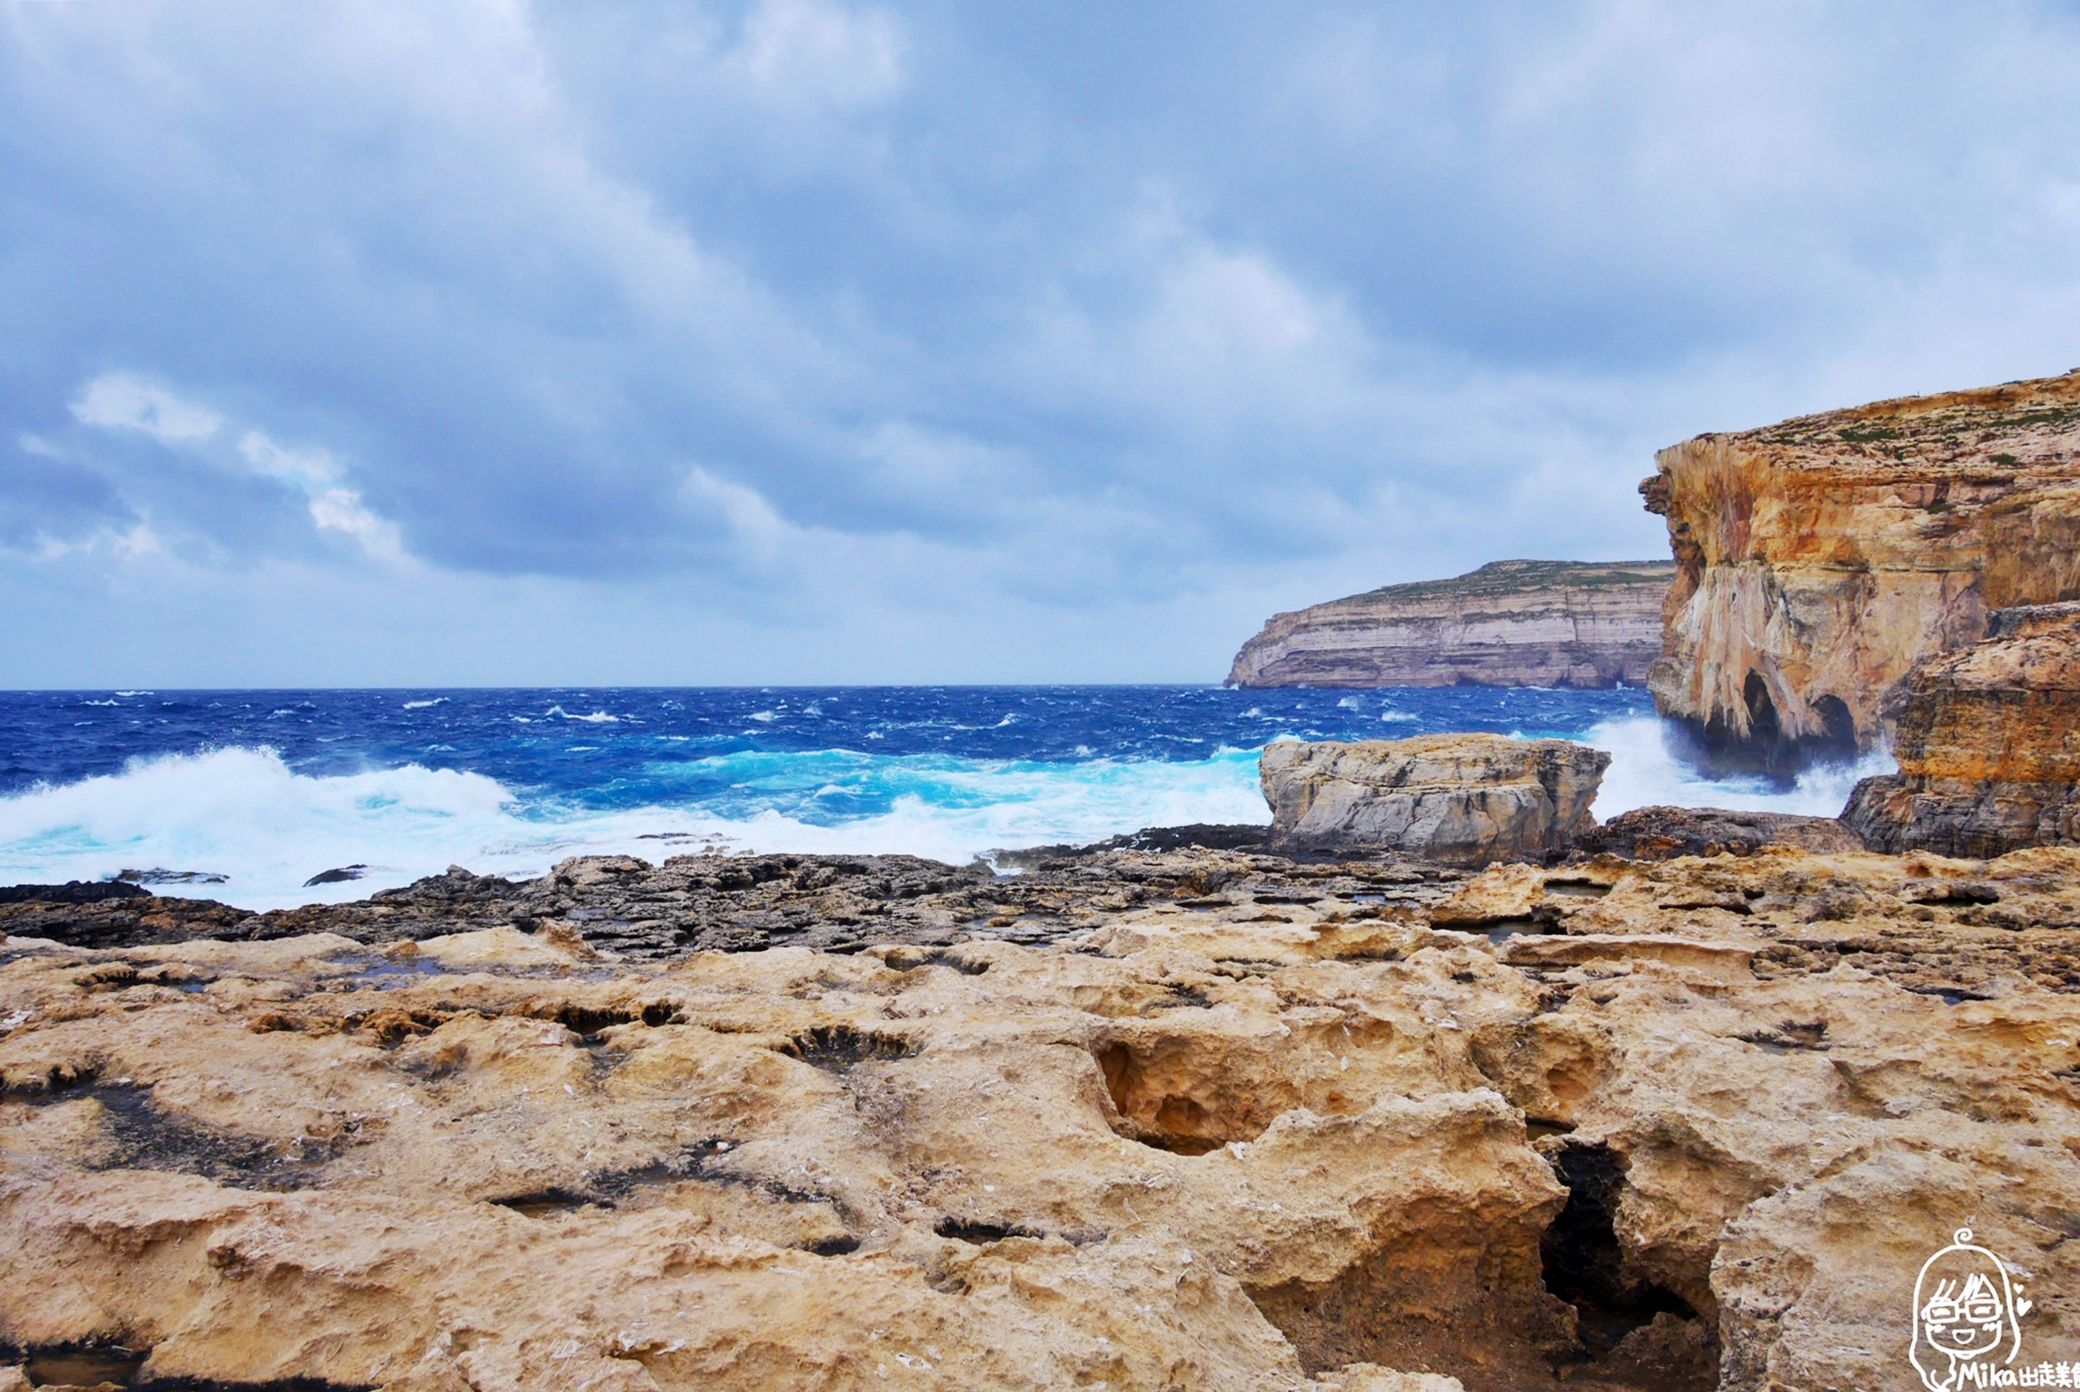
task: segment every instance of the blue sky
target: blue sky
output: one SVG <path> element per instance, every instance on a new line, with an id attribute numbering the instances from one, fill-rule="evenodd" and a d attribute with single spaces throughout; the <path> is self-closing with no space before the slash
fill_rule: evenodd
<path id="1" fill-rule="evenodd" d="M 2080 362 L 2080 17 L 2074 4 L 1750 3 L 972 5 L 773 0 L 744 4 L 0 0 L 0 686 L 1210 680 L 1271 611 L 1511 556 L 1623 559 L 1666 551 L 1633 491 L 1659 445 L 1854 401 L 2066 371 Z"/>

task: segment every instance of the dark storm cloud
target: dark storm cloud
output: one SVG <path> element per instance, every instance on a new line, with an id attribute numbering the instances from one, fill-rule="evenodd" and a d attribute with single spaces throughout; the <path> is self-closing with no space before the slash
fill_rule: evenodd
<path id="1" fill-rule="evenodd" d="M 0 564 L 33 591 L 40 564 L 222 568 L 309 563 L 376 597 L 399 569 L 669 589 L 752 607 L 775 631 L 811 613 L 900 627 L 1022 602 L 1090 615 L 1252 584 L 1283 603 L 1516 554 L 1622 556 L 1659 544 L 1629 493 L 1655 444 L 1849 400 L 2071 367 L 2080 221 L 2080 27 L 2068 6 L 1546 4 L 1005 6 L 793 0 L 746 3 L 12 3 L 0 25 Z"/>

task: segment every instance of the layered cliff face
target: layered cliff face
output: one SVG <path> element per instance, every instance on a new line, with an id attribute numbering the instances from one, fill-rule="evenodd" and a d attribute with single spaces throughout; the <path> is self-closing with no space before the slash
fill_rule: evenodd
<path id="1" fill-rule="evenodd" d="M 1890 701 L 1900 773 L 1860 782 L 1843 817 L 1869 845 L 1890 851 L 1929 850 L 1944 854 L 1995 855 L 2034 845 L 2080 845 L 2080 603 L 1997 610 L 1986 641 L 1961 651 L 1925 659 L 1911 670 Z"/>
<path id="2" fill-rule="evenodd" d="M 1660 452 L 1657 473 L 1640 485 L 1648 510 L 1665 515 L 1679 572 L 1665 602 L 1663 655 L 1648 677 L 1660 711 L 1689 725 L 1716 755 L 1786 769 L 1813 755 L 1868 749 L 1887 733 L 1882 701 L 1919 658 L 1977 642 L 1993 609 L 2080 597 L 2080 372 L 2065 376 L 1934 396 L 1899 399 L 1793 420 L 1758 431 L 1700 436 Z"/>
<path id="3" fill-rule="evenodd" d="M 1618 682 L 1641 683 L 1661 649 L 1661 606 L 1675 567 L 1666 561 L 1586 563 L 1517 560 L 1494 562 L 1457 579 L 1397 585 L 1275 616 L 1239 651 L 1228 678 L 1229 685 L 1347 687 L 1483 685 L 1606 688 Z"/>

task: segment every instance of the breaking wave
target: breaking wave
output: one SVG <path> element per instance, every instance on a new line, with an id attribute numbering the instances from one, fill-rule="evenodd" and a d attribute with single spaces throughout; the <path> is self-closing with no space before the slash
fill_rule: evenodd
<path id="1" fill-rule="evenodd" d="M 1857 778 L 1893 767 L 1882 755 L 1850 767 L 1814 769 L 1788 789 L 1757 779 L 1708 780 L 1672 755 L 1642 693 L 1467 689 L 1332 692 L 1180 688 L 884 688 L 581 692 L 0 693 L 0 884 L 101 878 L 134 869 L 226 877 L 161 883 L 254 909 L 354 898 L 459 864 L 480 872 L 533 876 L 570 854 L 628 853 L 653 861 L 690 850 L 917 854 L 959 864 L 992 850 L 1092 841 L 1154 825 L 1267 822 L 1256 774 L 1256 753 L 1271 738 L 1356 739 L 1469 729 L 1582 739 L 1615 755 L 1594 810 L 1600 818 L 1652 802 L 1836 815 Z M 307 887 L 314 874 L 357 864 L 369 868 L 356 880 Z"/>
<path id="2" fill-rule="evenodd" d="M 1708 778 L 1672 754 L 1663 722 L 1648 715 L 1599 722 L 1579 737 L 1584 742 L 1614 754 L 1592 811 L 1601 820 L 1644 805 L 1706 806 L 1747 811 L 1766 811 L 1828 817 L 1840 815 L 1856 782 L 1865 777 L 1897 772 L 1897 764 L 1890 754 L 1877 750 L 1852 763 L 1813 766 L 1801 774 L 1788 789 L 1764 777 Z"/>
<path id="3" fill-rule="evenodd" d="M 1254 752 L 1235 752 L 1196 762 L 993 763 L 938 756 L 881 757 L 833 751 L 814 756 L 741 754 L 696 762 L 699 781 L 732 780 L 724 795 L 678 804 L 599 810 L 521 795 L 484 775 L 412 766 L 348 775 L 297 774 L 270 748 L 236 748 L 138 761 L 125 772 L 0 799 L 0 883 L 101 879 L 128 870 L 163 868 L 225 875 L 225 882 L 163 891 L 205 895 L 254 910 L 357 898 L 460 864 L 478 872 L 532 877 L 571 854 L 632 854 L 651 861 L 706 848 L 735 852 L 910 853 L 961 864 L 988 850 L 1096 840 L 1149 825 L 1269 821 L 1256 785 Z M 312 875 L 347 864 L 370 867 L 357 881 L 305 887 Z"/>

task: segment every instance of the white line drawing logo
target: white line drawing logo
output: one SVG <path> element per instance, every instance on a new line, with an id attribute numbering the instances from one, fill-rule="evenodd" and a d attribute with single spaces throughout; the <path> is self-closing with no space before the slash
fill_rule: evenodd
<path id="1" fill-rule="evenodd" d="M 1959 1392 L 1963 1388 L 2002 1385 L 2015 1376 L 2012 1372 L 1994 1378 L 1995 1357 L 2005 1343 L 2007 1355 L 1997 1361 L 2002 1366 L 2013 1363 L 2021 1346 L 2020 1318 L 2033 1307 L 2021 1288 L 2010 1284 L 2007 1267 L 1991 1250 L 1971 1244 L 1971 1228 L 1956 1230 L 1953 1243 L 1937 1251 L 1923 1264 L 1916 1284 L 1913 1313 L 1914 1337 L 1909 1357 L 1928 1392 Z"/>

